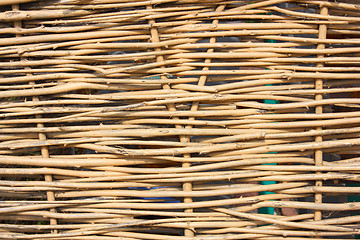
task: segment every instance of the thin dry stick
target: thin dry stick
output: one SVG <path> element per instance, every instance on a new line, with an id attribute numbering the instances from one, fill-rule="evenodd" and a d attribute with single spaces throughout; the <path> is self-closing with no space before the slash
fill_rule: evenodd
<path id="1" fill-rule="evenodd" d="M 322 166 L 323 164 L 323 153 L 321 149 L 317 149 L 316 151 L 315 149 L 315 166 Z M 323 24 L 324 25 L 319 25 L 319 34 L 318 38 L 321 39 L 326 39 L 327 35 L 327 25 Z M 315 82 L 315 89 L 318 90 L 322 90 L 323 88 L 323 79 L 316 79 Z M 314 214 L 314 221 L 318 221 L 322 219 L 322 212 L 320 211 L 315 211 Z M 322 193 L 316 193 L 315 196 L 315 203 L 322 203 Z M 320 14 L 325 16 L 328 15 L 328 8 L 323 6 L 320 10 Z M 315 109 L 315 113 L 318 114 L 322 114 L 323 112 L 323 107 L 318 105 Z M 323 97 L 322 94 L 315 94 L 315 100 L 320 101 L 324 98 Z M 323 141 L 323 137 L 321 136 L 316 136 L 315 138 L 315 142 L 321 142 Z M 314 182 L 316 186 L 321 187 L 322 185 L 322 180 Z M 325 43 L 324 45 L 323 43 L 318 45 L 317 49 L 325 49 Z M 319 63 L 315 66 L 319 68 L 324 67 L 324 63 Z M 323 129 L 320 126 L 315 128 L 315 130 L 320 131 Z M 324 55 L 318 55 L 318 58 L 324 58 Z M 317 172 L 315 173 L 321 174 L 321 172 Z"/>
<path id="2" fill-rule="evenodd" d="M 159 33 L 157 29 L 158 28 L 150 28 L 150 30 L 152 38 L 152 42 L 159 43 L 160 41 Z M 193 237 L 194 233 L 192 229 L 187 228 L 183 230 L 186 237 Z M 184 191 L 192 191 L 192 187 L 191 183 L 184 183 L 183 188 Z M 168 103 L 167 106 L 170 112 L 171 111 L 176 111 L 176 107 L 175 107 L 174 103 Z M 162 55 L 158 55 L 156 60 L 158 61 L 156 62 L 162 62 L 164 61 L 164 57 Z M 184 199 L 184 203 L 190 203 L 192 202 L 192 198 L 190 197 L 185 197 Z M 179 137 L 181 142 L 186 142 L 189 140 L 184 136 L 180 135 Z M 171 89 L 170 85 L 168 84 L 164 84 L 162 85 L 163 89 Z M 151 19 L 150 18 L 149 23 L 151 25 L 155 23 L 155 19 Z M 192 209 L 185 209 L 186 214 L 187 213 L 193 213 Z M 166 80 L 168 79 L 165 75 L 161 75 L 161 79 Z M 188 167 L 189 163 L 183 163 L 182 167 Z M 152 9 L 152 5 L 148 5 L 146 8 L 150 10 Z M 160 48 L 155 48 L 155 51 L 159 51 L 163 50 L 159 47 Z M 184 128 L 180 125 L 175 125 L 176 128 Z M 190 158 L 189 154 L 183 156 Z M 165 66 L 161 66 L 162 69 Z"/>
<path id="3" fill-rule="evenodd" d="M 205 86 L 207 76 L 206 75 L 202 75 L 199 79 L 198 84 L 198 86 Z M 184 190 L 187 191 L 191 191 L 192 189 L 192 183 L 190 182 L 185 182 L 183 185 Z M 197 111 L 199 107 L 199 102 L 193 102 L 191 106 L 190 112 L 191 111 Z M 192 232 L 196 230 L 191 228 L 190 227 L 191 233 L 187 230 L 187 232 L 185 232 L 185 236 L 191 237 L 195 234 Z M 221 12 L 225 9 L 226 5 L 220 5 L 216 10 L 215 12 Z M 215 37 L 211 37 L 209 41 L 211 44 L 216 42 L 216 38 Z M 183 163 L 183 165 L 182 166 L 186 168 L 191 166 L 191 163 Z M 186 199 L 185 197 L 184 201 L 185 203 L 190 202 L 192 202 L 192 199 Z M 212 24 L 216 26 L 219 22 L 218 20 L 214 20 Z M 208 48 L 207 53 L 211 53 L 214 52 L 214 49 L 209 49 Z M 205 59 L 205 63 L 210 63 L 212 59 Z M 186 158 L 190 158 L 190 154 L 187 154 L 183 156 Z M 204 66 L 203 71 L 205 71 L 209 70 L 209 68 Z M 185 140 L 190 141 L 190 137 L 188 135 Z M 193 128 L 191 127 L 193 126 L 189 125 L 185 127 L 188 128 Z M 190 121 L 195 120 L 195 118 L 189 118 Z M 190 209 L 189 212 L 192 212 L 192 209 Z"/>
<path id="4" fill-rule="evenodd" d="M 49 151 L 47 146 L 43 146 L 42 148 L 41 146 L 41 154 L 43 158 L 49 158 Z M 49 201 L 55 201 L 55 194 L 54 192 L 50 190 L 51 191 L 46 191 L 47 199 Z M 22 29 L 22 25 L 21 21 L 14 21 L 14 27 L 18 29 Z M 40 133 L 39 132 L 38 137 L 40 141 L 44 141 L 46 140 L 46 136 L 44 133 Z M 46 174 L 45 177 L 45 181 L 50 182 L 53 180 L 52 175 Z M 58 220 L 54 218 L 50 218 L 50 224 L 52 225 L 56 225 Z M 16 5 L 12 5 L 13 12 L 14 11 L 19 11 L 19 4 L 14 4 Z M 38 122 L 37 127 L 40 128 L 44 127 L 44 125 Z M 34 102 L 40 100 L 36 97 L 31 98 Z M 35 84 L 34 80 L 29 82 L 30 86 Z M 52 213 L 57 211 L 55 209 L 51 209 Z M 37 118 L 41 118 L 41 115 L 36 115 Z M 53 233 L 57 233 L 57 230 L 52 230 Z M 32 76 L 32 74 L 28 73 L 27 76 Z M 16 38 L 17 37 L 21 36 L 18 34 L 16 34 Z"/>

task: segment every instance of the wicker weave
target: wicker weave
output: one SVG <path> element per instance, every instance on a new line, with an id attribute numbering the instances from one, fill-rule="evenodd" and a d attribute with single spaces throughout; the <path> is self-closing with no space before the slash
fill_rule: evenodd
<path id="1" fill-rule="evenodd" d="M 360 206 L 356 199 L 360 192 L 360 101 L 360 6 L 358 0 L 143 0 L 0 0 L 0 31 L 0 239 L 39 239 L 128 240 L 149 239 L 162 240 L 285 239 L 292 240 L 329 238 L 334 239 L 354 238 L 359 234 Z"/>

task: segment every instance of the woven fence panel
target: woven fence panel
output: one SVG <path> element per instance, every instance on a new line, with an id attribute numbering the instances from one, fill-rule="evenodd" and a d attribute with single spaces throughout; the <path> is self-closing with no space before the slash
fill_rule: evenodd
<path id="1" fill-rule="evenodd" d="M 283 239 L 293 240 L 312 239 L 355 239 L 359 235 L 360 125 L 360 8 L 358 0 L 225 0 L 1 0 L 0 8 L 0 239 L 37 239 L 128 240 L 145 239 L 164 240 Z"/>

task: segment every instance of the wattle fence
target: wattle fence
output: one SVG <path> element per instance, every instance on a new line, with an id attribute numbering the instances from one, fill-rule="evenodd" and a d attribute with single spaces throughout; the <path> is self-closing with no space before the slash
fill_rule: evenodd
<path id="1" fill-rule="evenodd" d="M 0 239 L 121 240 L 202 240 L 247 239 L 271 240 L 336 239 L 356 239 L 359 233 L 360 154 L 360 3 L 355 0 L 88 0 L 0 0 Z"/>

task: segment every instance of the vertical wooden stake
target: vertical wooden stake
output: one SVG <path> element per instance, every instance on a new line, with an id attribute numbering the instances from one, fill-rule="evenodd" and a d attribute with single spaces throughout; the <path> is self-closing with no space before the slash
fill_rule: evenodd
<path id="1" fill-rule="evenodd" d="M 41 149 L 41 154 L 43 158 L 48 158 L 50 157 L 48 147 L 46 146 L 42 146 Z M 55 201 L 55 193 L 52 191 L 47 191 L 46 193 L 47 197 L 47 201 Z M 21 29 L 22 27 L 22 22 L 20 21 L 14 21 L 14 25 L 15 29 Z M 46 174 L 44 177 L 46 182 L 51 182 L 54 180 L 53 179 L 52 175 Z M 41 141 L 46 141 L 46 136 L 43 132 L 38 134 L 40 142 Z M 13 4 L 12 6 L 12 10 L 14 11 L 18 11 L 21 9 L 20 8 L 19 4 Z M 50 225 L 57 225 L 57 219 L 54 218 L 50 218 Z M 33 98 L 32 96 L 32 101 L 39 101 L 39 98 L 34 96 Z M 43 124 L 39 123 L 37 125 L 38 128 L 43 128 L 44 126 Z M 35 85 L 35 82 L 32 81 L 28 83 L 31 85 Z M 29 73 L 25 74 L 28 76 L 32 76 L 34 74 Z M 50 231 L 53 233 L 57 233 L 59 231 L 55 230 Z M 41 115 L 37 115 L 34 117 L 38 118 L 41 118 Z M 56 210 L 54 209 L 50 209 L 51 212 L 56 212 Z M 20 37 L 21 35 L 16 33 L 16 37 Z M 29 70 L 29 67 L 24 68 Z M 20 59 L 23 60 L 25 59 Z"/>
<path id="2" fill-rule="evenodd" d="M 322 166 L 323 162 L 323 152 L 320 148 L 319 150 L 315 150 L 315 165 L 318 166 Z M 321 39 L 326 39 L 327 35 L 327 25 L 323 24 L 321 24 L 320 26 L 319 24 L 319 29 L 318 38 Z M 323 79 L 316 79 L 315 82 L 315 90 L 319 90 L 323 89 Z M 322 212 L 319 210 L 315 210 L 314 220 L 321 220 L 322 218 Z M 322 194 L 320 193 L 315 193 L 315 203 L 322 203 Z M 320 10 L 320 14 L 323 15 L 328 15 L 328 8 L 323 6 L 321 6 Z M 315 109 L 315 113 L 318 114 L 322 114 L 323 112 L 323 107 L 318 105 Z M 315 96 L 315 100 L 319 101 L 323 99 L 323 98 L 322 94 L 316 94 Z M 315 137 L 315 142 L 322 142 L 323 140 L 322 136 L 319 136 Z M 317 49 L 325 49 L 325 44 L 320 43 L 322 44 L 318 44 Z M 316 187 L 317 186 L 322 186 L 322 181 L 320 180 L 315 182 Z M 318 62 L 317 67 L 324 67 L 324 63 L 319 63 Z M 324 54 L 320 54 L 319 53 L 318 58 L 324 58 Z M 322 130 L 322 127 L 316 127 L 316 130 Z M 322 172 L 318 172 L 316 173 L 320 173 Z"/>
<path id="3" fill-rule="evenodd" d="M 151 37 L 151 41 L 154 43 L 159 43 L 160 39 L 159 34 L 157 28 L 153 27 L 150 28 Z M 187 237 L 194 237 L 194 231 L 190 228 L 186 228 L 188 229 L 184 229 L 184 235 Z M 183 191 L 192 191 L 192 183 L 190 182 L 185 182 L 187 183 L 183 183 Z M 168 103 L 167 107 L 169 111 L 176 111 L 176 106 L 172 103 Z M 186 136 L 179 136 L 180 140 L 180 142 L 189 142 L 190 138 Z M 156 58 L 157 63 L 158 62 L 162 62 L 164 61 L 164 57 L 162 55 L 158 55 Z M 193 202 L 192 198 L 188 197 L 185 197 L 184 200 L 185 203 L 189 203 Z M 162 84 L 162 88 L 165 89 L 171 89 L 171 88 L 170 84 Z M 183 162 L 182 167 L 189 167 L 192 165 L 189 163 L 184 163 Z M 161 75 L 161 79 L 164 80 L 168 80 L 168 79 L 166 75 Z M 155 19 L 151 19 L 150 18 L 149 23 L 151 25 L 155 23 Z M 175 128 L 183 128 L 183 126 L 176 123 Z M 185 159 L 186 158 L 190 158 L 192 156 L 189 154 L 184 154 Z M 193 209 L 185 209 L 185 212 L 193 212 Z M 149 5 L 148 4 L 147 9 L 151 10 L 153 6 Z M 155 48 L 155 51 L 161 51 L 161 48 Z M 165 68 L 163 65 L 161 68 Z M 180 118 L 176 118 L 174 119 L 178 119 Z"/>

